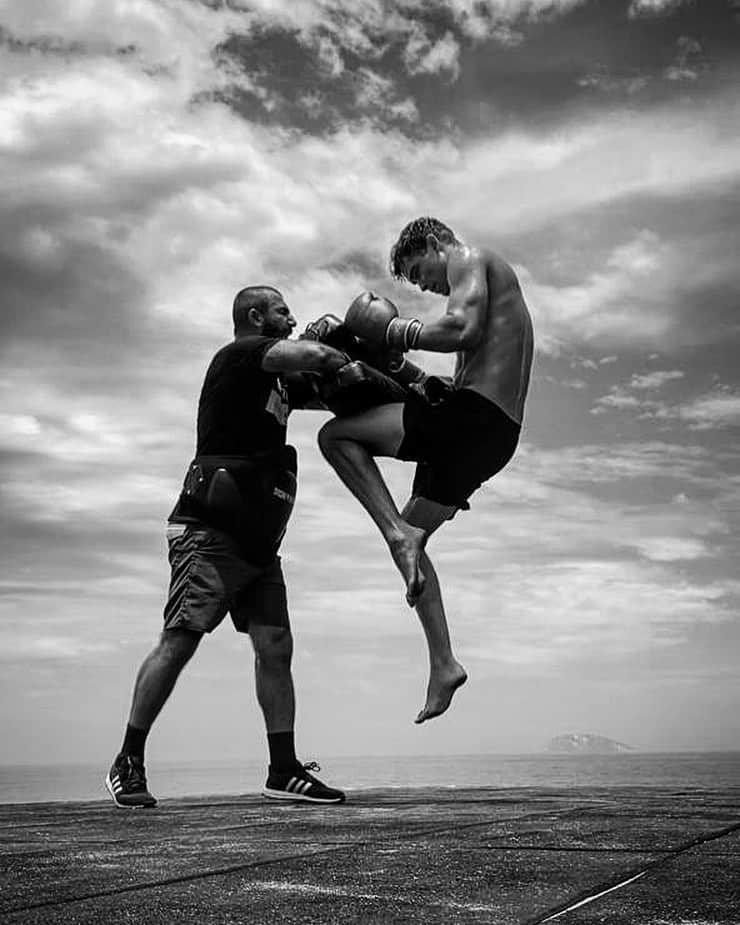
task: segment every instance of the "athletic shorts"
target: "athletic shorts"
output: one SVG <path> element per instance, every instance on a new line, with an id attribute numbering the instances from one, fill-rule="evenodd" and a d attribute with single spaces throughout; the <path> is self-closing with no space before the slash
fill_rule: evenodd
<path id="1" fill-rule="evenodd" d="M 167 524 L 171 577 L 168 597 L 164 611 L 164 629 L 186 629 L 208 634 L 219 625 L 228 612 L 237 631 L 248 632 L 250 623 L 289 628 L 286 591 L 279 555 L 267 566 L 253 564 L 245 560 L 237 544 L 222 531 L 203 525 Z"/>
<path id="2" fill-rule="evenodd" d="M 468 509 L 467 499 L 484 482 L 503 469 L 512 457 L 518 443 L 521 427 L 497 405 L 473 390 L 465 388 L 453 391 L 450 396 L 437 404 L 431 404 L 412 391 L 404 404 L 403 419 L 404 437 L 396 455 L 400 459 L 418 462 L 413 485 L 413 494 L 444 505 Z"/>

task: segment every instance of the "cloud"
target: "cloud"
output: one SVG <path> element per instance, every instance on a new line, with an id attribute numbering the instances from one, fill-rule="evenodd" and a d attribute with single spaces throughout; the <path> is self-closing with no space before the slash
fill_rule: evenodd
<path id="1" fill-rule="evenodd" d="M 457 27 L 466 35 L 475 40 L 493 39 L 504 44 L 516 43 L 519 39 L 519 35 L 511 29 L 511 24 L 523 19 L 535 21 L 542 17 L 551 17 L 555 15 L 562 15 L 583 4 L 586 0 L 444 0 L 436 4 L 438 8 L 450 14 Z"/>
<path id="2" fill-rule="evenodd" d="M 629 18 L 635 18 L 643 16 L 656 16 L 665 15 L 673 12 L 681 6 L 686 4 L 690 0 L 632 0 L 628 12 Z"/>
<path id="3" fill-rule="evenodd" d="M 601 68 L 579 78 L 577 82 L 579 86 L 592 88 L 607 92 L 625 92 L 629 95 L 633 95 L 644 89 L 650 83 L 650 76 L 638 74 L 626 76 L 619 76 L 611 74 L 606 68 Z"/>
<path id="4" fill-rule="evenodd" d="M 645 374 L 634 373 L 628 382 L 612 386 L 608 394 L 601 397 L 597 400 L 593 409 L 593 413 L 601 413 L 608 408 L 625 410 L 629 409 L 638 410 L 641 416 L 645 416 L 651 408 L 653 410 L 665 407 L 664 402 L 657 400 L 653 397 L 648 398 L 642 393 L 649 392 L 655 392 L 661 389 L 668 383 L 683 380 L 685 376 L 684 372 L 677 370 L 658 370 Z"/>
<path id="5" fill-rule="evenodd" d="M 632 93 L 622 109 L 598 95 L 529 121 L 497 116 L 473 135 L 461 130 L 452 102 L 441 132 L 426 93 L 456 100 L 472 47 L 479 42 L 515 43 L 527 19 L 565 13 L 579 4 L 515 2 L 438 4 L 359 2 L 136 3 L 32 2 L 4 7 L 5 42 L 1 62 L 0 262 L 4 280 L 0 388 L 2 552 L 12 583 L 0 588 L 5 663 L 41 676 L 47 665 L 101 665 L 125 674 L 158 628 L 167 575 L 162 527 L 193 449 L 195 405 L 203 373 L 213 351 L 230 337 L 229 306 L 234 290 L 249 281 L 278 283 L 302 324 L 325 311 L 340 311 L 367 285 L 397 297 L 404 311 L 428 317 L 443 305 L 389 279 L 386 267 L 390 244 L 403 224 L 416 214 L 440 214 L 468 239 L 513 251 L 553 381 L 566 384 L 569 405 L 582 407 L 586 437 L 571 446 L 568 422 L 531 428 L 515 461 L 429 544 L 442 578 L 455 639 L 480 676 L 562 673 L 563 666 L 632 665 L 677 654 L 691 668 L 693 633 L 727 625 L 737 611 L 738 588 L 731 578 L 732 517 L 739 495 L 730 429 L 738 423 L 738 390 L 729 382 L 703 391 L 695 370 L 731 348 L 736 263 L 729 208 L 737 176 L 737 102 L 725 91 L 693 97 L 695 80 L 663 90 L 682 94 L 657 104 Z M 291 436 L 302 454 L 299 500 L 284 552 L 296 625 L 314 659 L 305 669 L 308 685 L 325 686 L 327 659 L 348 677 L 343 659 L 385 686 L 383 638 L 390 638 L 423 674 L 423 637 L 377 530 L 321 460 L 314 442 L 322 414 L 292 419 Z M 249 58 L 250 42 L 268 55 L 280 40 L 290 46 L 311 79 L 294 78 Z M 383 463 L 399 502 L 409 494 L 411 467 Z M 688 40 L 678 47 L 675 66 L 697 71 L 700 51 Z M 291 106 L 304 106 L 311 123 L 290 124 Z M 446 372 L 453 357 L 424 357 L 434 371 Z M 661 363 L 645 372 L 644 354 L 658 349 Z M 542 382 L 531 421 L 547 407 Z M 627 426 L 639 418 L 643 439 L 633 441 Z M 615 419 L 589 418 L 589 404 Z"/>
<path id="6" fill-rule="evenodd" d="M 704 447 L 648 441 L 610 445 L 578 445 L 549 450 L 531 445 L 521 448 L 511 465 L 473 497 L 472 511 L 458 516 L 430 540 L 429 553 L 438 568 L 455 640 L 464 658 L 475 660 L 477 673 L 505 666 L 535 670 L 585 659 L 607 663 L 624 655 L 684 646 L 696 626 L 732 621 L 740 584 L 724 578 L 711 579 L 691 569 L 727 561 L 732 552 L 723 545 L 732 534 L 731 513 L 739 490 L 728 483 L 722 472 L 729 464 Z M 299 529 L 309 529 L 314 539 L 314 576 L 325 591 L 301 600 L 311 613 L 306 632 L 322 634 L 322 609 L 344 614 L 340 623 L 364 637 L 370 625 L 398 637 L 409 638 L 419 629 L 404 619 L 398 580 L 374 526 L 347 493 L 337 495 L 334 484 L 313 467 L 304 473 L 305 491 Z M 402 500 L 408 488 L 409 468 L 396 463 L 389 473 L 393 495 Z M 342 547 L 330 538 L 333 523 Z"/>
<path id="7" fill-rule="evenodd" d="M 686 421 L 691 429 L 704 430 L 734 427 L 740 426 L 740 392 L 727 387 L 720 386 L 713 391 L 681 405 L 660 408 L 656 411 L 655 418 Z"/>
<path id="8" fill-rule="evenodd" d="M 683 379 L 683 374 L 675 370 L 672 375 L 668 372 L 633 376 L 629 383 L 613 386 L 608 393 L 595 402 L 592 412 L 598 414 L 611 410 L 628 412 L 641 419 L 674 424 L 684 424 L 691 430 L 718 430 L 740 426 L 740 392 L 733 388 L 719 384 L 710 391 L 688 399 L 668 401 L 646 396 L 642 393 L 659 389 L 667 382 Z"/>
<path id="9" fill-rule="evenodd" d="M 414 122 L 419 120 L 419 114 L 416 105 L 411 96 L 401 100 L 397 98 L 397 92 L 393 81 L 389 78 L 385 78 L 367 68 L 360 68 L 355 75 L 356 87 L 356 104 L 363 109 L 382 111 L 384 124 L 391 117 L 406 122 Z"/>
<path id="10" fill-rule="evenodd" d="M 711 555 L 711 550 L 702 542 L 695 539 L 690 539 L 667 536 L 662 537 L 656 536 L 648 539 L 638 544 L 638 548 L 646 558 L 656 562 L 666 562 L 697 559 Z"/>
<path id="11" fill-rule="evenodd" d="M 528 508 L 547 503 L 553 516 L 553 532 L 558 517 L 562 516 L 562 530 L 568 533 L 559 545 L 553 535 L 554 546 L 578 542 L 581 534 L 586 548 L 605 534 L 620 547 L 638 547 L 648 536 L 693 539 L 705 544 L 711 534 L 717 539 L 731 534 L 733 512 L 737 506 L 739 487 L 726 473 L 737 468 L 738 457 L 734 450 L 720 451 L 688 442 L 682 432 L 680 442 L 660 441 L 652 430 L 641 442 L 616 441 L 609 444 L 580 444 L 552 449 L 523 447 L 518 451 L 516 476 L 509 474 L 508 497 L 520 499 Z M 618 514 L 620 498 L 624 505 L 625 519 L 617 525 L 612 517 Z M 569 518 L 568 509 L 583 512 L 583 518 Z M 557 493 L 562 490 L 566 492 L 558 502 Z M 599 499 L 610 503 L 604 510 Z M 587 524 L 593 526 L 594 534 L 589 534 Z"/>
<path id="12" fill-rule="evenodd" d="M 633 374 L 630 383 L 630 388 L 638 390 L 647 390 L 658 389 L 668 382 L 679 380 L 685 378 L 685 373 L 679 370 L 661 371 L 657 370 L 650 373 L 644 374 Z"/>
<path id="13" fill-rule="evenodd" d="M 678 50 L 674 63 L 666 69 L 665 75 L 668 80 L 675 81 L 688 80 L 693 81 L 698 78 L 703 64 L 701 57 L 702 47 L 698 41 L 688 36 L 682 36 L 677 41 Z"/>
<path id="14" fill-rule="evenodd" d="M 608 256 L 603 269 L 594 272 L 577 285 L 557 286 L 540 283 L 524 267 L 519 270 L 527 299 L 536 314 L 539 347 L 546 352 L 557 351 L 562 343 L 577 341 L 595 346 L 655 342 L 664 338 L 672 323 L 671 307 L 655 293 L 656 269 L 665 272 L 663 265 L 668 258 L 668 249 L 653 232 L 644 229 L 633 240 L 617 246 Z"/>
<path id="15" fill-rule="evenodd" d="M 456 80 L 460 71 L 460 45 L 451 32 L 447 31 L 438 41 L 432 43 L 423 32 L 419 31 L 412 34 L 404 50 L 404 58 L 409 73 L 414 74 L 420 73 L 437 74 L 448 72 L 450 80 Z"/>
<path id="16" fill-rule="evenodd" d="M 86 641 L 72 637 L 60 636 L 31 636 L 25 635 L 9 640 L 5 639 L 0 656 L 0 660 L 7 662 L 23 661 L 44 662 L 70 661 L 77 664 L 92 663 L 102 655 L 113 651 L 113 647 L 106 643 Z"/>
<path id="17" fill-rule="evenodd" d="M 732 620 L 732 609 L 722 602 L 730 587 L 720 582 L 702 587 L 671 579 L 658 563 L 648 564 L 609 561 L 596 558 L 567 559 L 543 565 L 536 577 L 520 568 L 501 567 L 498 577 L 501 590 L 495 605 L 487 609 L 473 606 L 472 594 L 464 591 L 459 605 L 481 636 L 475 646 L 470 636 L 470 657 L 487 662 L 491 671 L 498 663 L 518 670 L 539 671 L 591 659 L 603 665 L 637 654 L 685 645 L 697 624 Z M 525 619 L 516 598 L 523 594 L 527 602 Z M 495 633 L 489 626 L 494 621 Z"/>
<path id="18" fill-rule="evenodd" d="M 690 36 L 680 36 L 677 40 L 674 60 L 658 73 L 643 66 L 616 70 L 603 64 L 577 79 L 578 86 L 590 88 L 607 93 L 625 93 L 629 96 L 634 96 L 650 86 L 654 86 L 660 78 L 669 82 L 696 81 L 707 68 L 701 43 Z"/>
<path id="19" fill-rule="evenodd" d="M 714 186 L 737 173 L 731 136 L 714 137 L 717 123 L 733 124 L 725 101 L 687 115 L 663 109 L 647 115 L 608 115 L 582 126 L 575 122 L 556 133 L 510 130 L 471 142 L 462 138 L 412 139 L 369 122 L 339 129 L 323 139 L 249 123 L 218 101 L 196 95 L 227 80 L 204 46 L 223 37 L 227 26 L 211 9 L 179 18 L 178 56 L 167 67 L 151 70 L 139 55 L 81 57 L 72 70 L 52 55 L 35 55 L 27 75 L 28 54 L 10 53 L 5 95 L 6 177 L 22 169 L 25 181 L 4 186 L 5 255 L 5 276 L 19 326 L 38 324 L 40 312 L 59 334 L 104 342 L 104 327 L 120 341 L 135 341 L 137 328 L 181 320 L 184 293 L 197 308 L 188 325 L 216 336 L 222 328 L 222 307 L 244 279 L 287 273 L 299 278 L 313 263 L 340 263 L 347 251 L 372 251 L 381 267 L 389 244 L 401 223 L 428 202 L 438 202 L 458 225 L 481 237 L 489 235 L 492 207 L 501 226 L 528 233 L 563 215 L 599 208 L 642 191 L 665 196 L 705 184 Z M 643 272 L 638 264 L 617 266 L 621 248 L 636 247 L 643 262 L 650 259 L 648 230 L 613 250 L 604 273 L 593 275 L 587 285 L 559 291 L 536 281 L 547 328 L 550 303 L 561 306 L 574 323 L 562 334 L 578 337 L 587 299 L 600 301 L 603 317 L 584 326 L 590 343 L 592 326 L 604 333 L 626 331 L 626 318 L 613 313 L 630 275 Z M 369 68 L 357 70 L 356 98 L 371 116 L 384 108 L 402 124 L 419 119 L 414 100 L 398 94 L 391 80 Z M 166 54 L 162 8 L 142 5 L 158 26 L 143 46 L 151 61 Z M 58 27 L 67 37 L 97 35 L 105 26 L 85 20 L 78 5 Z M 666 308 L 640 326 L 658 338 L 672 322 Z M 127 39 L 148 31 L 138 20 L 121 32 Z M 652 258 L 671 258 L 669 243 L 652 239 L 663 250 Z M 59 294 L 56 308 L 45 296 L 50 288 Z M 202 16 L 209 27 L 198 33 Z"/>

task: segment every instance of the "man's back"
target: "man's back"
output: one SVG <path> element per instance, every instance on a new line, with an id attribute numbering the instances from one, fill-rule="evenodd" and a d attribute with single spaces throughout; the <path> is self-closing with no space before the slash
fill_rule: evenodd
<path id="1" fill-rule="evenodd" d="M 514 271 L 506 262 L 493 253 L 466 247 L 461 260 L 478 262 L 484 266 L 488 292 L 488 305 L 481 338 L 475 347 L 458 352 L 454 378 L 457 388 L 471 388 L 497 404 L 514 420 L 521 424 L 529 382 L 533 352 L 533 330 L 531 318 Z"/>

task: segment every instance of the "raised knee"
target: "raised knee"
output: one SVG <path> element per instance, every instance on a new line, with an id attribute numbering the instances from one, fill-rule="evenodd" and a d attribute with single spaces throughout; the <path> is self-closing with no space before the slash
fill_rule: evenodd
<path id="1" fill-rule="evenodd" d="M 318 433 L 317 439 L 319 447 L 325 457 L 329 457 L 333 448 L 336 429 L 336 419 L 332 419 L 322 426 Z"/>

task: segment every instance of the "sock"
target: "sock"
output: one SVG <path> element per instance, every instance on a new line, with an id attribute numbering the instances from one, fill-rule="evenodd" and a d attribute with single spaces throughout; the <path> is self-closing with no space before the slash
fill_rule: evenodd
<path id="1" fill-rule="evenodd" d="M 125 735 L 121 749 L 121 754 L 128 754 L 140 758 L 143 762 L 146 742 L 149 731 L 148 729 L 140 729 L 130 725 L 127 725 Z"/>
<path id="2" fill-rule="evenodd" d="M 295 752 L 294 739 L 294 733 L 292 730 L 283 732 L 269 733 L 267 735 L 271 769 L 279 772 L 284 771 L 292 770 L 298 762 Z"/>

